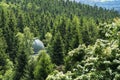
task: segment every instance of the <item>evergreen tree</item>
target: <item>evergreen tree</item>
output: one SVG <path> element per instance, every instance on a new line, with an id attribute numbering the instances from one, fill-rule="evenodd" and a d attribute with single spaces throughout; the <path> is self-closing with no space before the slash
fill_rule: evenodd
<path id="1" fill-rule="evenodd" d="M 72 28 L 71 35 L 72 33 L 71 37 L 72 35 L 71 44 L 70 42 L 71 45 L 72 50 L 73 49 L 78 47 L 78 45 L 82 43 L 82 36 L 80 31 L 81 31 L 80 25 L 80 21 L 78 17 L 76 16 L 74 16 L 72 22 L 72 26 L 71 24 Z"/>
<path id="2" fill-rule="evenodd" d="M 52 59 L 53 63 L 58 64 L 56 65 L 60 65 L 64 63 L 63 58 L 64 60 L 64 54 L 65 56 L 64 51 L 64 46 L 63 41 L 59 32 L 57 33 L 56 34 L 54 38 L 53 43 L 51 45 L 51 49 L 52 47 L 50 55 Z"/>
<path id="3" fill-rule="evenodd" d="M 66 71 L 71 69 L 71 73 L 69 72 L 65 73 L 56 71 L 58 72 L 53 73 L 52 79 L 57 80 L 63 79 L 64 80 L 73 80 L 73 79 L 77 80 L 92 79 L 97 80 L 102 79 L 109 80 L 118 80 L 120 77 L 119 73 L 120 71 L 120 61 L 119 57 L 120 49 L 119 51 L 120 45 L 120 19 L 119 21 L 120 14 L 116 11 L 112 10 L 108 10 L 101 7 L 85 5 L 74 1 L 68 0 L 0 0 L 0 80 L 28 80 L 41 79 L 45 79 L 53 69 L 50 66 L 48 71 L 48 67 L 42 67 L 42 65 L 52 65 L 50 59 L 43 58 L 49 55 L 45 54 L 42 58 L 42 54 L 47 52 L 43 52 L 38 54 L 40 58 L 34 57 L 35 61 L 32 62 L 31 56 L 33 53 L 32 47 L 33 39 L 33 34 L 38 37 L 43 41 L 46 48 L 48 54 L 50 54 L 51 59 L 54 64 L 58 65 L 57 69 L 62 67 L 60 66 L 65 66 Z M 85 44 L 86 46 L 82 46 L 77 48 L 81 44 Z M 111 21 L 115 18 L 114 22 Z M 107 24 L 111 22 L 113 24 Z M 69 52 L 71 54 L 66 54 Z M 98 40 L 96 39 L 101 38 Z M 30 26 L 29 27 L 24 26 Z"/>
<path id="4" fill-rule="evenodd" d="M 2 29 L 0 27 L 0 76 L 3 76 L 4 75 L 6 70 L 5 67 L 7 63 L 6 61 L 7 57 L 6 52 L 5 54 L 6 46 L 6 45 L 4 37 L 2 33 Z M 2 80 L 1 77 L 0 78 Z"/>
<path id="5" fill-rule="evenodd" d="M 45 50 L 42 51 L 41 50 L 39 56 L 37 60 L 39 62 L 36 62 L 36 66 L 34 72 L 34 74 L 35 80 L 45 80 L 48 75 L 53 71 L 53 65 L 51 61 L 51 59 L 48 54 L 47 54 Z"/>
<path id="6" fill-rule="evenodd" d="M 24 77 L 26 66 L 27 68 L 28 63 L 28 59 L 29 55 L 30 55 L 34 52 L 32 52 L 32 48 L 30 47 L 32 47 L 32 43 L 33 35 L 34 34 L 30 33 L 30 29 L 27 27 L 24 28 L 24 33 L 20 33 L 20 31 L 17 35 L 18 41 L 18 51 L 16 61 L 17 59 L 16 69 L 15 73 L 14 80 L 18 80 L 22 79 L 23 75 Z"/>
<path id="7" fill-rule="evenodd" d="M 9 21 L 8 24 L 9 28 L 7 32 L 8 34 L 7 38 L 6 36 L 8 48 L 6 49 L 10 52 L 8 52 L 10 57 L 13 62 L 15 62 L 15 59 L 17 51 L 17 42 L 16 35 L 18 31 L 17 26 L 17 22 L 14 14 L 13 11 L 10 11 L 9 17 Z"/>
<path id="8" fill-rule="evenodd" d="M 8 56 L 7 55 L 5 51 L 6 51 L 7 45 L 5 39 L 3 35 L 2 29 L 0 27 L 0 79 L 3 80 L 9 80 L 7 79 L 12 80 L 13 78 L 13 67 L 14 69 L 12 61 L 10 61 Z"/>

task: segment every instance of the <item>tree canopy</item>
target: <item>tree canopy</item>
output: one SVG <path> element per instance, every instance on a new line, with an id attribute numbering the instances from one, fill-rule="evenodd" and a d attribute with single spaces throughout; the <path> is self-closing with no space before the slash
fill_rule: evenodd
<path id="1" fill-rule="evenodd" d="M 0 0 L 0 80 L 89 80 L 87 79 L 94 80 L 120 80 L 120 58 L 119 60 L 120 54 L 120 14 L 116 11 L 114 9 L 110 10 L 95 6 L 91 6 L 69 0 Z M 44 50 L 40 50 L 36 55 L 33 50 L 32 44 L 33 46 L 34 37 L 42 41 L 45 47 Z"/>

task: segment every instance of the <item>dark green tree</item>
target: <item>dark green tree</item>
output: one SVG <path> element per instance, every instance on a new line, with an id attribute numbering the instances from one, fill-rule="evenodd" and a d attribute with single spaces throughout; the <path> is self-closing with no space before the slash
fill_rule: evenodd
<path id="1" fill-rule="evenodd" d="M 5 69 L 6 71 L 5 66 L 7 63 L 6 61 L 7 57 L 6 53 L 5 52 L 7 46 L 3 35 L 2 33 L 2 29 L 0 27 L 0 75 L 2 75 L 2 77 L 5 73 Z"/>
<path id="2" fill-rule="evenodd" d="M 71 45 L 72 50 L 73 49 L 78 47 L 80 43 L 81 45 L 82 43 L 82 36 L 81 32 L 80 21 L 78 17 L 76 16 L 74 16 L 72 22 L 71 26 L 73 27 L 71 27 L 72 29 L 71 33 L 72 35 L 71 34 L 72 38 L 70 42 L 72 43 L 70 43 Z"/>
<path id="3" fill-rule="evenodd" d="M 28 64 L 28 59 L 29 55 L 30 55 L 33 53 L 32 50 L 31 46 L 32 48 L 32 43 L 33 35 L 34 34 L 30 33 L 30 29 L 27 27 L 24 28 L 24 33 L 20 33 L 20 31 L 17 35 L 18 41 L 18 49 L 16 61 L 16 72 L 15 70 L 14 80 L 21 80 L 25 73 L 25 70 Z"/>
<path id="4" fill-rule="evenodd" d="M 6 38 L 8 47 L 7 50 L 12 61 L 15 62 L 15 59 L 17 51 L 17 42 L 16 35 L 18 31 L 17 24 L 17 22 L 14 14 L 13 11 L 10 11 L 9 14 L 9 19 L 8 26 L 9 28 L 7 30 L 7 34 L 8 34 Z"/>
<path id="5" fill-rule="evenodd" d="M 65 53 L 64 52 L 64 46 L 62 38 L 59 32 L 57 33 L 56 33 L 52 44 L 51 45 L 51 51 L 50 55 L 52 59 L 53 63 L 58 64 L 56 65 L 60 65 L 64 63 L 64 59 L 63 61 Z"/>

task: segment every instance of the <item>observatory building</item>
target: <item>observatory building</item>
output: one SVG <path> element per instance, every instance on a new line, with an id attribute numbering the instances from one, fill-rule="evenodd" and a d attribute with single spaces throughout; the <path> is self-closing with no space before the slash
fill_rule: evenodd
<path id="1" fill-rule="evenodd" d="M 34 39 L 33 44 L 33 49 L 35 54 L 37 54 L 39 51 L 44 49 L 44 45 L 43 42 L 38 39 Z"/>

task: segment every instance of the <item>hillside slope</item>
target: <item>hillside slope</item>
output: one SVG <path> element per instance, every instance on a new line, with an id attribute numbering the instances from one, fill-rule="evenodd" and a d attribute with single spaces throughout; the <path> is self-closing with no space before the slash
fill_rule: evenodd
<path id="1" fill-rule="evenodd" d="M 93 7 L 91 6 L 67 0 L 33 0 L 1 0 L 0 5 L 0 79 L 3 80 L 43 80 L 47 79 L 53 80 L 49 77 L 57 78 L 53 76 L 60 73 L 60 71 L 64 72 L 63 76 L 70 72 L 73 74 L 70 74 L 71 79 L 79 79 L 82 75 L 86 76 L 90 74 L 101 74 L 95 77 L 95 79 L 101 78 L 101 76 L 106 75 L 102 79 L 112 75 L 114 79 L 116 75 L 119 78 L 117 74 L 119 71 L 119 61 L 114 63 L 113 59 L 114 60 L 118 60 L 119 52 L 119 39 L 117 34 L 120 29 L 119 26 L 119 18 L 120 16 L 117 11 L 104 9 L 96 6 Z M 33 49 L 33 41 L 36 39 L 40 39 L 44 43 L 45 49 L 40 51 L 36 55 Z M 88 60 L 89 62 L 89 57 L 95 59 L 93 58 L 97 58 L 98 63 L 92 63 L 93 69 L 97 69 L 92 72 L 91 65 L 89 67 Z M 111 63 L 107 66 L 111 68 L 101 67 L 104 61 L 111 61 Z M 77 66 L 75 65 L 81 65 L 80 72 L 73 71 Z M 106 69 L 114 72 L 107 75 Z M 88 71 L 85 70 L 90 68 L 90 70 Z M 109 55 L 116 53 L 116 55 Z M 106 55 L 111 57 L 105 57 Z M 115 64 L 117 66 L 112 66 Z M 101 72 L 96 72 L 98 70 Z M 113 44 L 114 42 L 115 40 L 115 44 Z M 111 48 L 112 44 L 113 48 Z M 59 80 L 63 78 L 57 79 Z M 114 23 L 113 21 L 114 18 Z M 110 48 L 110 52 L 109 51 Z"/>

